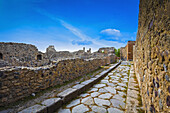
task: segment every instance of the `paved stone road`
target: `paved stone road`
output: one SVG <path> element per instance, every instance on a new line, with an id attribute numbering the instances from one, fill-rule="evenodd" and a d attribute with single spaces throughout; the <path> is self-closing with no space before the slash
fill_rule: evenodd
<path id="1" fill-rule="evenodd" d="M 82 94 L 74 100 L 69 103 L 70 104 L 65 105 L 56 112 L 59 113 L 81 113 L 85 112 L 92 113 L 107 113 L 105 112 L 112 113 L 123 113 L 125 110 L 126 105 L 126 101 L 128 86 L 129 75 L 130 69 L 129 63 L 123 62 L 121 65 L 111 72 L 97 84 L 96 84 L 90 89 L 86 92 Z"/>

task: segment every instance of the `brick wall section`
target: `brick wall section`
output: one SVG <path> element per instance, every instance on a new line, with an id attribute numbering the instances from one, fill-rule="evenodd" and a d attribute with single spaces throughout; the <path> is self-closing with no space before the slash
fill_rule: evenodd
<path id="1" fill-rule="evenodd" d="M 120 50 L 120 56 L 122 60 L 133 60 L 133 45 L 135 45 L 135 41 L 128 41 L 127 45 L 125 47 L 121 47 Z"/>
<path id="2" fill-rule="evenodd" d="M 31 67 L 25 67 L 23 68 L 19 67 L 8 69 L 0 70 L 0 106 L 3 106 L 8 104 L 9 103 L 14 102 L 27 96 L 34 92 L 38 92 L 49 87 L 55 86 L 60 84 L 61 86 L 64 82 L 72 80 L 80 76 L 82 76 L 92 71 L 93 71 L 103 65 L 110 63 L 113 61 L 113 57 L 106 57 L 108 58 L 85 60 L 81 59 L 63 60 L 51 66 L 50 65 L 45 67 L 40 67 L 34 68 L 36 67 L 29 68 Z"/>
<path id="3" fill-rule="evenodd" d="M 127 45 L 126 49 L 127 47 L 127 60 L 133 60 L 133 45 L 135 45 L 135 41 L 128 41 Z"/>
<path id="4" fill-rule="evenodd" d="M 169 0 L 140 0 L 139 11 L 138 31 L 137 35 L 136 42 L 134 49 L 134 63 L 136 75 L 140 85 L 142 98 L 143 102 L 143 106 L 146 112 L 149 113 L 162 112 L 167 113 L 169 112 L 170 102 L 170 53 L 170 31 L 169 33 L 170 28 L 169 24 L 170 8 L 170 2 L 167 1 Z"/>
<path id="5" fill-rule="evenodd" d="M 121 47 L 120 50 L 120 56 L 121 60 L 126 60 L 127 58 L 127 46 L 123 47 Z"/>

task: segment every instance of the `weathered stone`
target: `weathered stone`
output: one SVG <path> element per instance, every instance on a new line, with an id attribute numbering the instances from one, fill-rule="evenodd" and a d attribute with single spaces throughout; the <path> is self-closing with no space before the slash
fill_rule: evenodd
<path id="1" fill-rule="evenodd" d="M 71 102 L 71 103 L 66 106 L 67 107 L 69 108 L 70 107 L 80 104 L 80 99 L 77 99 Z"/>
<path id="2" fill-rule="evenodd" d="M 65 90 L 57 95 L 59 97 L 60 97 L 64 99 L 64 103 L 68 102 L 68 101 L 77 96 L 77 89 L 76 89 L 69 88 Z"/>
<path id="3" fill-rule="evenodd" d="M 94 87 L 99 88 L 106 86 L 105 84 L 98 84 L 94 85 Z"/>
<path id="4" fill-rule="evenodd" d="M 112 87 L 105 87 L 103 88 L 113 94 L 116 94 L 116 90 Z"/>
<path id="5" fill-rule="evenodd" d="M 73 106 L 72 113 L 83 113 L 89 111 L 89 108 L 82 104 L 79 105 L 74 107 Z"/>
<path id="6" fill-rule="evenodd" d="M 92 107 L 92 111 L 99 113 L 106 113 L 107 112 L 105 108 L 96 106 L 92 106 L 91 109 Z"/>
<path id="7" fill-rule="evenodd" d="M 118 100 L 125 101 L 125 100 L 126 99 L 122 98 L 123 97 L 117 94 L 113 96 L 113 98 Z"/>
<path id="8" fill-rule="evenodd" d="M 95 103 L 100 106 L 110 106 L 110 102 L 107 100 L 96 98 L 94 98 Z"/>
<path id="9" fill-rule="evenodd" d="M 106 94 L 102 94 L 98 97 L 104 99 L 109 99 L 113 96 L 109 93 L 104 93 Z"/>
<path id="10" fill-rule="evenodd" d="M 125 112 L 116 108 L 108 108 L 108 113 L 123 113 Z"/>
<path id="11" fill-rule="evenodd" d="M 85 97 L 89 95 L 88 93 L 84 93 L 86 94 L 81 94 L 80 97 Z"/>
<path id="12" fill-rule="evenodd" d="M 95 97 L 99 95 L 101 93 L 95 92 L 93 93 L 91 93 L 91 97 Z"/>
<path id="13" fill-rule="evenodd" d="M 35 104 L 37 105 L 32 106 L 21 111 L 18 113 L 38 113 L 36 112 L 40 113 L 41 112 L 42 113 L 46 113 L 47 111 L 46 106 L 40 105 L 39 105 Z"/>
<path id="14" fill-rule="evenodd" d="M 103 93 L 107 93 L 108 91 L 103 88 L 100 88 L 98 92 Z"/>
<path id="15" fill-rule="evenodd" d="M 41 104 L 47 107 L 47 112 L 53 112 L 57 109 L 62 106 L 62 100 L 59 98 L 51 98 L 49 99 L 48 99 L 42 102 Z"/>
<path id="16" fill-rule="evenodd" d="M 125 103 L 122 101 L 116 99 L 112 99 L 110 100 L 113 106 L 117 108 L 125 108 Z"/>
<path id="17" fill-rule="evenodd" d="M 93 105 L 94 103 L 93 98 L 89 97 L 85 97 L 87 98 L 83 98 L 81 102 L 83 104 L 89 105 Z"/>
<path id="18" fill-rule="evenodd" d="M 71 113 L 70 109 L 59 109 L 58 113 Z"/>

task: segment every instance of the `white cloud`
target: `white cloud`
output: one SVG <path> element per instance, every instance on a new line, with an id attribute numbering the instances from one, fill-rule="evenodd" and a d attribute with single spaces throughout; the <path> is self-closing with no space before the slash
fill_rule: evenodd
<path id="1" fill-rule="evenodd" d="M 88 48 L 92 48 L 92 50 L 93 52 L 97 50 L 101 47 L 114 47 L 118 48 L 125 45 L 124 43 L 121 43 L 117 41 L 110 41 L 102 40 L 99 38 L 93 38 L 85 34 L 79 29 L 72 25 L 68 23 L 63 20 L 56 17 L 43 10 L 38 9 L 37 12 L 43 15 L 48 17 L 52 20 L 56 22 L 58 22 L 64 27 L 67 29 L 73 34 L 77 37 L 81 39 L 78 40 L 79 43 L 80 42 L 87 41 L 91 43 L 91 44 L 82 45 L 80 44 L 74 44 L 72 43 L 74 40 L 70 39 L 68 43 L 68 41 L 62 42 L 57 42 L 57 40 L 54 41 L 49 44 L 52 44 L 57 45 L 57 50 L 67 50 L 72 51 L 76 49 L 76 50 L 84 47 Z M 106 33 L 110 35 L 112 35 L 112 37 L 112 39 L 114 35 L 115 36 L 117 37 L 114 37 L 116 39 L 118 39 L 119 36 L 121 36 L 121 34 L 119 30 L 113 29 L 104 29 L 106 30 L 102 30 L 101 33 Z M 77 43 L 77 40 L 74 41 L 76 41 Z M 48 44 L 47 42 L 46 44 Z"/>
<path id="2" fill-rule="evenodd" d="M 119 36 L 121 36 L 120 30 L 112 29 L 105 29 L 100 32 L 100 33 L 108 35 Z"/>

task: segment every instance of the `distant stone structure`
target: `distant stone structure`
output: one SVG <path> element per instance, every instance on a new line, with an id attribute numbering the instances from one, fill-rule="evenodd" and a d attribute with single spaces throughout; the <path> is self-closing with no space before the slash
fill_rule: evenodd
<path id="1" fill-rule="evenodd" d="M 135 45 L 135 41 L 128 41 L 126 46 L 125 47 L 121 47 L 120 50 L 120 57 L 122 60 L 126 60 L 131 61 L 133 60 L 133 46 Z"/>
<path id="2" fill-rule="evenodd" d="M 48 64 L 49 63 L 46 57 L 42 52 L 38 51 L 38 50 L 34 45 L 21 43 L 10 43 L 10 42 L 8 43 L 0 42 L 0 67 L 9 66 L 39 66 L 44 64 Z"/>
<path id="3" fill-rule="evenodd" d="M 120 59 L 123 60 L 127 60 L 127 47 L 125 46 L 126 47 L 121 47 L 120 50 Z"/>
<path id="4" fill-rule="evenodd" d="M 170 28 L 169 22 L 170 18 L 170 4 L 169 0 L 140 0 L 139 11 L 138 31 L 136 41 L 136 43 L 134 47 L 134 62 L 135 72 L 140 86 L 141 96 L 142 94 L 143 107 L 146 113 L 169 113 L 170 111 L 170 30 L 169 32 Z"/>
<path id="5" fill-rule="evenodd" d="M 102 48 L 101 48 L 97 51 L 100 53 L 108 54 L 113 53 L 115 53 L 115 48 L 113 47 L 104 47 Z"/>

